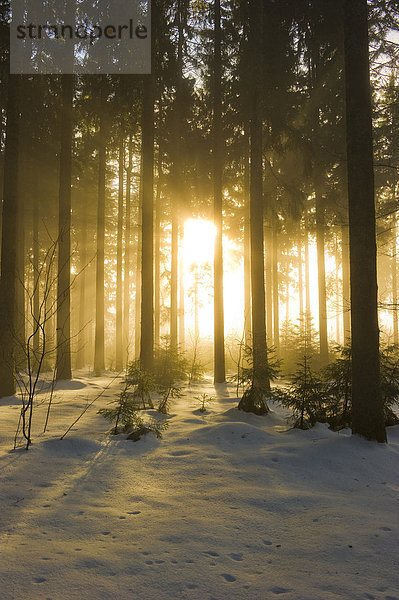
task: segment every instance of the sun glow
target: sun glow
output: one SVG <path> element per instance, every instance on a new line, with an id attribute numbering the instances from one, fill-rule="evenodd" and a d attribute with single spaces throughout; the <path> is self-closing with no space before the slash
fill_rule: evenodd
<path id="1" fill-rule="evenodd" d="M 186 326 L 192 336 L 206 337 L 213 336 L 213 272 L 215 228 L 212 222 L 202 219 L 188 219 L 184 225 L 184 237 L 182 243 L 182 262 L 185 299 L 185 320 Z M 243 260 L 237 257 L 240 246 L 223 236 L 224 256 L 224 275 L 223 279 L 224 291 L 225 329 L 227 335 L 233 332 L 241 332 L 243 325 Z"/>

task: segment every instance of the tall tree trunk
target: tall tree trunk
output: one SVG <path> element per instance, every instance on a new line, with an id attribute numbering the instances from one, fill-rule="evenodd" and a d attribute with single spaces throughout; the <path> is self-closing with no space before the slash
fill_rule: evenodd
<path id="1" fill-rule="evenodd" d="M 342 224 L 341 227 L 342 251 L 342 283 L 343 319 L 343 329 L 344 345 L 349 345 L 351 342 L 350 308 L 350 278 L 349 255 L 349 230 L 347 225 Z"/>
<path id="2" fill-rule="evenodd" d="M 267 370 L 266 321 L 265 309 L 264 256 L 263 219 L 263 189 L 262 166 L 262 127 L 261 104 L 261 88 L 262 74 L 261 45 L 263 29 L 262 24 L 262 3 L 258 0 L 254 0 L 250 13 L 250 34 L 249 43 L 252 53 L 251 86 L 253 90 L 250 109 L 251 166 L 250 177 L 250 221 L 251 243 L 251 282 L 252 304 L 253 375 L 252 389 L 245 393 L 239 404 L 239 408 L 249 412 L 254 412 L 260 414 L 267 412 L 268 408 L 264 400 L 264 396 L 270 389 L 270 383 Z"/>
<path id="3" fill-rule="evenodd" d="M 153 198 L 153 183 L 154 176 L 153 172 L 154 152 L 154 87 L 153 76 L 146 76 L 144 84 L 142 130 L 143 183 L 142 224 L 142 279 L 141 312 L 141 332 L 140 361 L 143 369 L 150 370 L 153 364 L 153 339 L 154 335 L 153 316 Z"/>
<path id="4" fill-rule="evenodd" d="M 171 264 L 170 287 L 170 343 L 172 348 L 177 348 L 178 342 L 178 231 L 179 225 L 178 212 L 178 208 L 176 205 L 176 199 L 172 199 L 172 205 L 171 209 L 172 213 L 171 248 Z"/>
<path id="5" fill-rule="evenodd" d="M 317 256 L 318 278 L 319 319 L 319 336 L 320 360 L 323 365 L 328 363 L 328 347 L 327 324 L 327 309 L 326 288 L 325 265 L 325 243 L 324 236 L 325 228 L 324 205 L 324 201 L 319 191 L 316 191 L 316 234 Z"/>
<path id="6" fill-rule="evenodd" d="M 376 247 L 373 158 L 371 95 L 370 89 L 368 43 L 368 17 L 367 0 L 344 0 L 345 55 L 346 119 L 348 182 L 350 253 L 352 347 L 352 432 L 380 442 L 386 442 L 386 436 L 380 382 Z"/>
<path id="7" fill-rule="evenodd" d="M 335 248 L 334 252 L 335 268 L 335 287 L 336 307 L 335 311 L 336 317 L 336 343 L 340 344 L 341 337 L 340 332 L 340 300 L 341 296 L 340 291 L 339 266 L 338 238 L 338 234 L 335 234 Z"/>
<path id="8" fill-rule="evenodd" d="M 130 293 L 131 271 L 131 184 L 132 162 L 132 141 L 131 136 L 129 133 L 128 148 L 128 165 L 126 169 L 126 200 L 125 223 L 125 240 L 124 263 L 123 299 L 123 332 L 124 346 L 126 354 L 126 364 L 129 360 L 129 353 L 131 336 L 130 325 Z"/>
<path id="9" fill-rule="evenodd" d="M 194 335 L 195 343 L 198 343 L 199 337 L 199 281 L 198 266 L 196 262 L 194 265 Z"/>
<path id="10" fill-rule="evenodd" d="M 79 288 L 79 303 L 78 326 L 78 345 L 76 357 L 76 368 L 80 369 L 86 366 L 87 362 L 86 358 L 87 336 L 87 312 L 86 308 L 87 296 L 87 239 L 87 231 L 88 227 L 87 214 L 87 204 L 83 201 L 81 221 L 81 228 L 80 261 Z"/>
<path id="11" fill-rule="evenodd" d="M 221 25 L 220 0 L 214 0 L 215 13 L 214 20 L 214 67 L 213 106 L 213 122 L 212 126 L 213 144 L 213 174 L 214 208 L 213 217 L 215 228 L 214 255 L 214 383 L 221 383 L 225 381 L 224 321 L 223 280 L 223 247 L 222 243 L 223 221 L 222 211 L 223 207 L 223 195 L 222 186 L 223 172 L 222 111 L 222 99 L 221 86 L 222 70 L 221 47 Z"/>
<path id="12" fill-rule="evenodd" d="M 94 370 L 96 375 L 100 375 L 105 369 L 105 352 L 104 323 L 105 319 L 104 310 L 104 253 L 105 231 L 105 197 L 106 175 L 106 143 L 105 120 L 106 100 L 104 87 L 106 83 L 103 79 L 101 90 L 100 122 L 98 134 L 99 154 L 98 189 L 97 230 L 96 283 L 96 312 L 95 335 Z"/>
<path id="13" fill-rule="evenodd" d="M 158 347 L 160 342 L 161 292 L 161 274 L 160 270 L 161 250 L 161 215 L 162 211 L 161 200 L 161 189 L 163 181 L 162 153 L 160 147 L 158 147 L 158 165 L 157 172 L 158 176 L 157 185 L 155 205 L 155 218 L 154 239 L 155 243 L 154 258 L 155 263 L 154 268 L 154 344 L 156 348 Z"/>
<path id="14" fill-rule="evenodd" d="M 33 196 L 32 227 L 32 257 L 33 279 L 33 303 L 32 307 L 33 315 L 33 332 L 34 334 L 32 342 L 35 365 L 36 368 L 39 356 L 40 336 L 39 328 L 36 328 L 36 324 L 39 320 L 40 298 L 39 258 L 39 210 L 38 187 L 34 186 Z"/>
<path id="15" fill-rule="evenodd" d="M 396 230 L 396 226 L 394 229 L 394 236 L 392 248 L 392 303 L 393 335 L 393 341 L 396 346 L 399 342 L 398 329 L 398 321 L 397 304 L 398 300 L 397 293 L 397 251 Z"/>
<path id="16" fill-rule="evenodd" d="M 71 246 L 70 242 L 71 226 L 71 178 L 72 156 L 72 113 L 73 91 L 73 75 L 61 75 L 62 93 L 61 128 L 60 168 L 59 175 L 59 211 L 58 246 L 58 278 L 57 301 L 57 341 L 56 380 L 68 380 L 72 378 L 71 365 L 71 353 L 70 342 L 71 338 L 70 311 L 70 274 Z"/>
<path id="17" fill-rule="evenodd" d="M 280 348 L 279 315 L 279 282 L 278 259 L 278 241 L 277 226 L 274 219 L 273 220 L 272 247 L 272 269 L 273 291 L 273 339 L 276 352 L 278 353 Z"/>
<path id="18" fill-rule="evenodd" d="M 304 309 L 303 294 L 303 273 L 302 250 L 302 240 L 300 240 L 298 244 L 298 285 L 299 305 L 300 327 L 300 334 L 302 338 L 303 330 Z"/>
<path id="19" fill-rule="evenodd" d="M 141 288 L 142 276 L 141 272 L 142 254 L 141 248 L 142 230 L 142 179 L 143 181 L 142 172 L 142 166 L 143 162 L 141 158 L 139 192 L 137 210 L 137 234 L 136 257 L 135 291 L 135 327 L 134 331 L 135 347 L 135 359 L 139 361 L 140 355 L 141 325 Z"/>
<path id="20" fill-rule="evenodd" d="M 4 165 L 2 224 L 0 299 L 0 397 L 13 395 L 15 391 L 14 370 L 14 332 L 16 292 L 17 246 L 18 220 L 19 216 L 18 205 L 19 200 L 18 187 L 19 124 L 18 91 L 19 79 L 17 75 L 9 75 L 8 82 L 7 117 Z"/>
<path id="21" fill-rule="evenodd" d="M 247 345 L 251 344 L 251 305 L 250 256 L 250 210 L 249 206 L 250 200 L 250 158 L 249 129 L 248 123 L 245 123 L 245 129 L 244 140 L 245 146 L 244 161 L 244 338 Z"/>
<path id="22" fill-rule="evenodd" d="M 119 144 L 118 169 L 118 210 L 117 233 L 117 254 L 116 277 L 116 325 L 115 348 L 115 366 L 117 373 L 123 369 L 123 278 L 123 213 L 124 183 L 124 132 L 121 124 Z"/>
<path id="23" fill-rule="evenodd" d="M 271 228 L 269 222 L 267 222 L 264 227 L 264 236 L 266 255 L 265 281 L 266 291 L 266 327 L 267 341 L 270 346 L 273 342 L 272 330 L 273 332 L 273 295 L 272 254 L 272 241 Z"/>
<path id="24" fill-rule="evenodd" d="M 185 299 L 184 276 L 184 267 L 183 254 L 181 250 L 179 253 L 179 335 L 178 339 L 180 350 L 184 352 L 185 342 Z M 182 224 L 180 227 L 180 239 L 183 243 L 184 230 Z"/>

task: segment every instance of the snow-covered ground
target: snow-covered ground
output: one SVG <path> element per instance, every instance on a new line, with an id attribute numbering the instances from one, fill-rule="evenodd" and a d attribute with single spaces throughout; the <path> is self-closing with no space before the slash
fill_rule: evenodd
<path id="1" fill-rule="evenodd" d="M 261 418 L 238 411 L 233 386 L 195 386 L 175 403 L 168 418 L 169 426 L 159 441 L 151 434 L 135 443 L 122 436 L 107 436 L 108 424 L 97 412 L 119 391 L 121 380 L 115 380 L 62 442 L 59 438 L 85 405 L 111 381 L 111 377 L 93 378 L 82 376 L 57 391 L 47 434 L 42 434 L 46 406 L 39 406 L 34 416 L 33 445 L 29 451 L 10 451 L 20 407 L 15 397 L 0 401 L 0 455 L 1 477 L 0 506 L 1 539 L 0 554 L 0 600 L 133 600 L 194 599 L 203 600 L 267 600 L 277 598 L 292 600 L 399 600 L 398 536 L 399 526 L 399 426 L 388 429 L 389 445 L 380 445 L 349 436 L 349 432 L 333 433 L 322 424 L 309 431 L 287 430 L 284 410 L 273 405 L 271 414 Z M 204 391 L 217 398 L 202 415 L 194 396 Z"/>

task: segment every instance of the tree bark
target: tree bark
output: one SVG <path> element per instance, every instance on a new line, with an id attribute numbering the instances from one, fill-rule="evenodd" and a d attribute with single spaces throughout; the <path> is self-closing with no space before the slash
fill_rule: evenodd
<path id="1" fill-rule="evenodd" d="M 244 144 L 245 142 L 244 165 L 244 340 L 248 346 L 251 342 L 251 287 L 250 272 L 251 268 L 250 263 L 250 211 L 249 207 L 250 199 L 250 158 L 249 129 L 248 122 L 245 125 Z"/>
<path id="2" fill-rule="evenodd" d="M 325 228 L 324 205 L 324 201 L 319 191 L 316 191 L 316 234 L 317 256 L 318 278 L 319 319 L 319 338 L 320 360 L 322 365 L 328 364 L 328 346 L 327 323 L 327 307 L 326 288 L 325 265 L 325 241 L 324 236 Z"/>
<path id="3" fill-rule="evenodd" d="M 140 361 L 143 369 L 151 370 L 153 362 L 153 339 L 154 335 L 153 316 L 153 190 L 154 134 L 154 88 L 153 76 L 146 76 L 144 84 L 142 130 L 143 181 L 142 228 L 142 278 L 141 311 L 141 330 Z"/>
<path id="4" fill-rule="evenodd" d="M 105 369 L 105 352 L 104 323 L 105 319 L 104 310 L 104 253 L 105 231 L 105 196 L 106 174 L 106 143 L 105 120 L 106 100 L 104 86 L 106 82 L 102 81 L 101 94 L 100 121 L 98 135 L 99 159 L 98 184 L 97 234 L 96 280 L 96 312 L 95 335 L 94 370 L 96 375 L 100 375 Z"/>
<path id="5" fill-rule="evenodd" d="M 124 133 L 121 125 L 119 144 L 118 167 L 118 210 L 117 233 L 117 254 L 116 277 L 116 324 L 115 347 L 115 366 L 117 373 L 123 369 L 123 278 L 123 215 L 124 183 Z"/>
<path id="6" fill-rule="evenodd" d="M 223 196 L 222 185 L 223 173 L 222 110 L 222 97 L 221 86 L 222 70 L 221 47 L 221 25 L 220 0 L 214 0 L 215 13 L 214 18 L 214 61 L 213 112 L 213 190 L 214 194 L 213 217 L 215 228 L 214 253 L 214 383 L 221 383 L 225 381 L 224 321 L 223 280 L 223 245 L 222 241 L 223 223 L 222 211 L 223 207 Z"/>
<path id="7" fill-rule="evenodd" d="M 376 243 L 374 189 L 372 125 L 371 95 L 369 73 L 367 0 L 345 0 L 344 7 L 345 51 L 346 120 L 348 181 L 351 292 L 352 358 L 352 432 L 380 442 L 386 442 L 386 438 L 380 382 L 377 285 Z"/>
<path id="8" fill-rule="evenodd" d="M 278 259 L 278 242 L 277 227 L 275 222 L 273 222 L 272 245 L 272 269 L 273 291 L 273 339 L 276 352 L 278 353 L 280 348 L 279 315 L 279 282 Z"/>
<path id="9" fill-rule="evenodd" d="M 73 75 L 61 75 L 62 91 L 60 167 L 59 178 L 59 215 L 58 238 L 58 277 L 57 300 L 57 341 L 56 380 L 68 380 L 72 378 L 71 363 L 71 351 L 70 344 L 71 336 L 70 313 L 70 274 L 71 246 L 70 242 L 71 226 L 71 187 L 72 153 L 72 113 L 73 91 Z"/>
<path id="10" fill-rule="evenodd" d="M 396 228 L 394 228 L 394 237 L 392 247 L 392 303 L 393 335 L 393 341 L 396 346 L 399 342 L 398 329 L 398 321 L 397 304 L 398 300 L 397 293 L 397 253 L 396 232 Z"/>
<path id="11" fill-rule="evenodd" d="M 128 148 L 128 165 L 126 169 L 126 198 L 125 221 L 125 238 L 124 261 L 123 299 L 123 332 L 124 346 L 126 354 L 126 365 L 129 361 L 129 355 L 131 335 L 130 326 L 130 302 L 131 272 L 131 184 L 132 162 L 132 141 L 131 136 L 129 133 Z"/>
<path id="12" fill-rule="evenodd" d="M 76 368 L 83 368 L 87 364 L 86 360 L 87 340 L 87 334 L 86 330 L 87 326 L 86 308 L 87 276 L 87 231 L 88 227 L 87 216 L 87 205 L 83 199 L 83 204 L 81 220 L 80 224 L 81 228 L 80 261 L 79 288 L 79 305 L 78 328 L 78 345 L 76 357 Z"/>
<path id="13" fill-rule="evenodd" d="M 343 327 L 344 345 L 350 345 L 351 343 L 350 307 L 350 278 L 349 255 L 349 232 L 348 225 L 343 225 L 342 223 L 341 228 L 342 250 L 342 275 L 343 287 L 342 291 L 343 309 Z"/>
<path id="14" fill-rule="evenodd" d="M 18 177 L 19 141 L 19 117 L 18 88 L 19 80 L 17 75 L 9 75 L 8 84 L 7 115 L 4 166 L 3 195 L 2 222 L 1 267 L 0 298 L 0 397 L 13 395 L 15 391 L 14 368 L 14 333 L 16 294 L 17 252 L 17 241 L 19 210 Z"/>

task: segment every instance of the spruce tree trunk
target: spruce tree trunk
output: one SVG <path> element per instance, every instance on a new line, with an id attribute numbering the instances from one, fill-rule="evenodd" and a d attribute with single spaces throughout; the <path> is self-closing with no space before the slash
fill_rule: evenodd
<path id="1" fill-rule="evenodd" d="M 183 254 L 180 250 L 179 255 L 179 338 L 178 336 L 179 347 L 181 351 L 184 351 L 185 343 L 185 300 L 184 277 L 184 267 Z M 183 227 L 181 224 L 180 229 L 180 237 L 181 243 L 183 240 Z"/>
<path id="2" fill-rule="evenodd" d="M 222 181 L 223 177 L 222 106 L 221 83 L 222 74 L 221 49 L 221 25 L 220 0 L 214 0 L 214 7 L 215 12 L 214 21 L 214 68 L 213 107 L 213 176 L 214 208 L 213 217 L 215 228 L 214 255 L 214 383 L 221 383 L 225 381 L 224 321 L 223 280 L 223 246 L 222 242 L 223 222 L 222 212 L 223 200 Z"/>
<path id="3" fill-rule="evenodd" d="M 272 246 L 272 269 L 273 291 L 273 339 L 276 352 L 278 353 L 280 348 L 279 315 L 279 283 L 278 260 L 278 242 L 277 227 L 274 219 L 273 221 Z"/>
<path id="4" fill-rule="evenodd" d="M 35 358 L 35 369 L 36 367 L 39 356 L 40 336 L 39 329 L 36 330 L 36 324 L 39 319 L 40 296 L 39 265 L 39 212 L 38 189 L 36 185 L 33 194 L 32 228 L 32 257 L 33 279 L 33 303 L 32 307 L 33 311 L 33 330 L 34 334 L 32 342 L 33 353 Z"/>
<path id="5" fill-rule="evenodd" d="M 123 369 L 123 276 L 123 213 L 124 183 L 124 137 L 121 125 L 119 144 L 118 167 L 118 210 L 117 233 L 117 254 L 116 277 L 116 325 L 115 348 L 115 366 L 117 373 Z"/>
<path id="6" fill-rule="evenodd" d="M 87 283 L 87 231 L 88 227 L 87 214 L 87 205 L 83 198 L 81 222 L 81 235 L 79 252 L 80 258 L 79 290 L 78 337 L 78 345 L 76 357 L 76 368 L 80 369 L 86 366 L 87 334 L 86 330 L 87 326 L 86 307 L 87 291 L 86 287 Z"/>
<path id="7" fill-rule="evenodd" d="M 270 382 L 266 371 L 267 363 L 265 299 L 265 290 L 264 275 L 265 271 L 264 258 L 263 219 L 263 188 L 262 165 L 262 134 L 261 97 L 262 65 L 261 45 L 263 29 L 262 24 L 262 4 L 259 0 L 255 0 L 251 6 L 250 19 L 250 36 L 249 41 L 253 62 L 251 72 L 251 80 L 252 93 L 250 111 L 251 165 L 250 178 L 250 221 L 251 243 L 251 277 L 252 311 L 253 371 L 252 388 L 245 393 L 237 408 L 258 414 L 262 414 L 268 411 L 264 397 L 270 389 Z"/>
<path id="8" fill-rule="evenodd" d="M 19 200 L 18 187 L 19 128 L 18 90 L 19 80 L 18 75 L 9 75 L 8 82 L 7 117 L 4 164 L 2 223 L 1 263 L 0 298 L 0 397 L 13 395 L 15 391 L 14 368 L 14 355 L 15 333 L 14 329 L 15 317 L 16 294 L 17 258 L 17 241 L 19 212 L 18 207 Z"/>
<path id="9" fill-rule="evenodd" d="M 303 296 L 303 273 L 302 250 L 302 240 L 298 244 L 298 286 L 299 304 L 300 326 L 301 337 L 302 336 L 303 330 L 304 307 Z"/>
<path id="10" fill-rule="evenodd" d="M 16 331 L 15 360 L 15 367 L 17 371 L 21 371 L 27 367 L 26 338 L 25 309 L 25 244 L 24 209 L 25 199 L 23 193 L 19 193 L 19 212 L 17 242 L 17 270 L 16 293 Z"/>
<path id="11" fill-rule="evenodd" d="M 350 308 L 350 278 L 349 255 L 349 231 L 348 226 L 342 224 L 341 227 L 342 251 L 342 276 L 343 286 L 342 290 L 343 312 L 343 327 L 344 345 L 349 345 L 351 342 Z"/>
<path id="12" fill-rule="evenodd" d="M 250 197 L 250 165 L 249 156 L 250 152 L 249 139 L 249 127 L 247 123 L 245 125 L 245 136 L 244 175 L 244 340 L 248 346 L 251 342 L 251 299 L 250 260 L 250 211 L 249 207 Z"/>
<path id="13" fill-rule="evenodd" d="M 306 318 L 308 321 L 311 317 L 310 294 L 310 272 L 309 249 L 309 240 L 308 225 L 309 224 L 305 223 L 305 281 L 305 304 Z"/>
<path id="14" fill-rule="evenodd" d="M 141 272 L 142 254 L 141 249 L 142 227 L 142 165 L 143 161 L 141 159 L 140 175 L 139 194 L 137 210 L 137 234 L 136 257 L 135 293 L 135 328 L 134 332 L 135 344 L 135 359 L 139 361 L 140 355 L 141 324 L 141 285 L 142 277 Z"/>
<path id="15" fill-rule="evenodd" d="M 317 255 L 318 281 L 319 316 L 319 337 L 320 361 L 322 365 L 328 364 L 328 347 L 327 324 L 327 309 L 326 288 L 325 265 L 325 244 L 324 235 L 325 229 L 324 202 L 319 191 L 316 191 L 316 233 Z"/>
<path id="16" fill-rule="evenodd" d="M 142 283 L 141 306 L 141 329 L 140 362 L 143 369 L 150 370 L 153 364 L 153 339 L 154 335 L 153 316 L 153 190 L 154 134 L 154 84 L 152 76 L 146 76 L 144 83 L 142 128 L 143 185 L 142 222 Z"/>
<path id="17" fill-rule="evenodd" d="M 336 316 L 336 343 L 340 344 L 341 339 L 340 330 L 340 315 L 339 317 L 340 309 L 340 293 L 339 268 L 338 245 L 338 237 L 335 233 L 335 249 L 334 253 L 335 267 L 335 288 L 336 306 L 335 310 Z"/>
<path id="18" fill-rule="evenodd" d="M 129 361 L 129 354 L 131 337 L 130 324 L 130 299 L 131 265 L 131 184 L 132 162 L 132 143 L 131 136 L 129 133 L 128 150 L 128 165 L 126 169 L 126 201 L 125 224 L 125 240 L 124 263 L 123 298 L 123 333 L 124 345 L 126 356 L 126 365 Z"/>
<path id="19" fill-rule="evenodd" d="M 156 349 L 159 346 L 160 340 L 161 295 L 160 290 L 161 277 L 160 268 L 160 261 L 161 257 L 160 253 L 161 245 L 161 215 L 162 211 L 161 200 L 161 188 L 163 179 L 162 154 L 160 147 L 158 149 L 158 169 L 157 167 L 158 176 L 155 206 L 155 223 L 154 238 L 155 244 L 154 259 L 155 263 L 154 268 L 155 273 L 154 278 L 154 345 Z"/>
<path id="20" fill-rule="evenodd" d="M 370 89 L 368 43 L 368 15 L 367 0 L 344 0 L 346 113 L 349 219 L 351 291 L 352 359 L 352 432 L 363 436 L 368 439 L 386 442 L 386 436 L 380 382 L 376 247 L 373 158 L 371 95 Z"/>
<path id="21" fill-rule="evenodd" d="M 173 203 L 171 208 L 172 212 L 171 250 L 170 300 L 170 343 L 172 348 L 177 348 L 178 342 L 178 225 L 179 221 L 178 216 L 178 209 L 176 205 L 176 201 L 175 199 L 171 201 Z"/>
<path id="22" fill-rule="evenodd" d="M 96 277 L 96 311 L 95 334 L 94 371 L 96 375 L 100 375 L 105 369 L 105 352 L 104 323 L 105 319 L 104 310 L 104 253 L 105 231 L 105 196 L 106 174 L 106 150 L 105 111 L 106 103 L 104 86 L 106 82 L 102 80 L 100 115 L 100 122 L 98 134 L 99 160 L 98 183 L 97 235 Z"/>
<path id="23" fill-rule="evenodd" d="M 272 330 L 273 332 L 273 296 L 272 265 L 272 249 L 271 228 L 268 222 L 264 225 L 264 237 L 266 256 L 265 281 L 266 291 L 266 327 L 267 341 L 270 346 L 273 342 Z"/>
<path id="24" fill-rule="evenodd" d="M 73 75 L 61 75 L 62 92 L 60 165 L 59 178 L 59 214 L 58 237 L 58 277 L 57 300 L 57 341 L 56 380 L 68 380 L 72 378 L 71 363 L 71 349 L 70 344 L 71 336 L 70 313 L 70 275 L 71 245 L 70 241 L 71 229 L 71 179 L 72 157 L 72 113 L 73 91 Z"/>
<path id="25" fill-rule="evenodd" d="M 392 302 L 393 306 L 392 308 L 393 330 L 393 342 L 396 346 L 399 342 L 398 331 L 398 324 L 397 303 L 398 299 L 397 294 L 397 256 L 396 233 L 396 227 L 394 230 L 394 238 L 392 248 Z"/>

